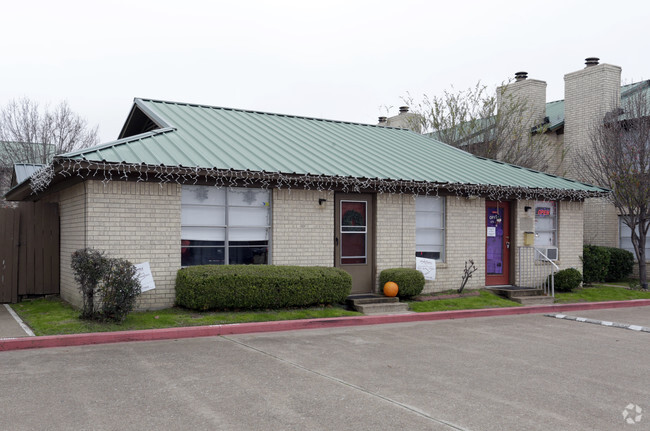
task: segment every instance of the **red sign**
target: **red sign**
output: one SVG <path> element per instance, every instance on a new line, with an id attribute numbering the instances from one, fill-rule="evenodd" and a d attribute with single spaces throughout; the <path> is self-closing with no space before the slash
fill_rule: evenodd
<path id="1" fill-rule="evenodd" d="M 551 208 L 539 207 L 536 210 L 536 216 L 543 217 L 550 216 L 551 214 Z"/>

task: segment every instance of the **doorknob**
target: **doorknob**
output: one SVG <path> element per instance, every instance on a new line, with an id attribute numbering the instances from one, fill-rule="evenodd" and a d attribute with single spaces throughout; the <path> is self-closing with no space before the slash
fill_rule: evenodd
<path id="1" fill-rule="evenodd" d="M 508 242 L 510 241 L 506 242 L 506 248 L 509 249 L 510 247 L 510 242 Z"/>

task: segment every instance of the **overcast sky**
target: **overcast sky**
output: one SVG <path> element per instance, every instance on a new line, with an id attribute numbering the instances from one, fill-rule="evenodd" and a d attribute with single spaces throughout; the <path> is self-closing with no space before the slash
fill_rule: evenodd
<path id="1" fill-rule="evenodd" d="M 381 106 L 393 106 L 388 115 L 394 115 L 407 92 L 417 98 L 423 94 L 436 95 L 453 86 L 462 90 L 480 81 L 492 87 L 523 69 L 530 77 L 547 81 L 547 101 L 564 99 L 563 75 L 584 67 L 584 57 L 597 56 L 603 62 L 621 66 L 624 84 L 650 78 L 650 3 L 643 1 L 493 1 L 402 1 L 308 0 L 150 1 L 5 1 L 0 16 L 0 105 L 23 96 L 51 106 L 65 100 L 92 125 L 99 124 L 102 143 L 116 139 L 135 97 L 160 99 L 375 124 L 378 116 L 387 114 Z"/>

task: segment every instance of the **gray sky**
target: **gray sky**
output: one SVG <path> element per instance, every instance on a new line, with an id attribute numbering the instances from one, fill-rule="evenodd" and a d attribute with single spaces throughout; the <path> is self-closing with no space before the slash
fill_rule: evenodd
<path id="1" fill-rule="evenodd" d="M 0 16 L 1 106 L 14 98 L 27 97 L 52 106 L 66 99 L 73 110 L 99 126 L 102 143 L 116 138 L 129 111 L 134 97 L 152 98 L 375 124 L 378 116 L 387 114 L 381 106 L 393 106 L 389 114 L 396 114 L 402 96 L 436 95 L 453 86 L 462 90 L 480 81 L 492 87 L 524 69 L 530 77 L 547 81 L 547 101 L 564 99 L 563 75 L 584 67 L 584 57 L 597 56 L 604 62 L 621 66 L 624 84 L 650 77 L 649 33 L 650 3 L 643 1 L 493 1 L 354 1 L 231 0 L 227 1 L 138 1 L 50 1 L 5 1 Z"/>

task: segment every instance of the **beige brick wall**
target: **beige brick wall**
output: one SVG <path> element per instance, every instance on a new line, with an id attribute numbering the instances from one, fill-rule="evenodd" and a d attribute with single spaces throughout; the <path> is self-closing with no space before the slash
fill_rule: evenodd
<path id="1" fill-rule="evenodd" d="M 606 199 L 594 198 L 585 200 L 584 211 L 584 243 L 592 245 L 615 247 L 619 247 L 619 232 L 618 213 L 614 205 Z"/>
<path id="2" fill-rule="evenodd" d="M 438 262 L 436 268 L 436 280 L 426 282 L 424 292 L 442 291 L 460 288 L 466 260 L 473 260 L 478 269 L 472 276 L 466 285 L 466 289 L 476 289 L 485 287 L 485 200 L 460 198 L 455 196 L 447 196 L 446 200 L 445 229 L 445 238 L 446 254 L 444 262 Z"/>
<path id="3" fill-rule="evenodd" d="M 380 293 L 379 278 L 380 272 L 385 269 L 402 267 L 407 268 L 415 268 L 415 200 L 413 195 L 407 194 L 385 194 L 377 194 L 376 206 L 376 291 Z"/>
<path id="4" fill-rule="evenodd" d="M 141 295 L 137 305 L 138 309 L 159 309 L 174 305 L 175 295 L 174 285 L 177 271 L 180 267 L 180 241 L 181 235 L 180 206 L 181 186 L 175 183 L 164 184 L 156 183 L 116 181 L 108 182 L 105 186 L 101 181 L 87 181 L 87 244 L 97 249 L 106 251 L 108 256 L 125 258 L 134 263 L 149 262 L 156 288 Z"/>
<path id="5" fill-rule="evenodd" d="M 556 262 L 561 269 L 571 268 L 575 268 L 582 272 L 582 264 L 581 257 L 583 253 L 583 231 L 584 221 L 583 219 L 584 203 L 579 201 L 560 201 L 558 213 L 559 217 L 558 224 L 558 236 L 559 262 Z"/>
<path id="6" fill-rule="evenodd" d="M 82 307 L 82 299 L 71 268 L 71 256 L 76 250 L 84 248 L 86 235 L 85 222 L 85 183 L 79 183 L 46 197 L 44 201 L 59 203 L 60 231 L 60 296 L 66 301 L 77 307 Z"/>
<path id="7" fill-rule="evenodd" d="M 557 231 L 559 260 L 555 262 L 559 269 L 576 268 L 582 272 L 582 262 L 580 258 L 582 254 L 583 220 L 583 202 L 558 201 L 558 224 Z M 513 207 L 514 235 L 512 249 L 514 254 L 513 259 L 514 268 L 513 272 L 515 276 L 513 283 L 522 283 L 517 273 L 519 269 L 519 247 L 524 245 L 524 232 L 535 232 L 534 205 L 536 201 L 530 200 L 516 201 Z M 547 264 L 540 261 L 533 261 L 534 268 L 524 260 L 523 265 L 523 271 L 532 271 L 533 276 L 523 274 L 525 281 L 538 283 L 547 278 Z M 533 252 L 529 255 L 523 254 L 525 260 L 527 256 L 534 256 Z M 524 210 L 527 206 L 531 208 L 528 212 Z"/>
<path id="8" fill-rule="evenodd" d="M 279 265 L 324 266 L 334 266 L 334 208 L 335 204 L 333 192 L 308 190 L 273 189 L 272 204 L 272 264 Z M 319 206 L 319 198 L 328 200 Z"/>

